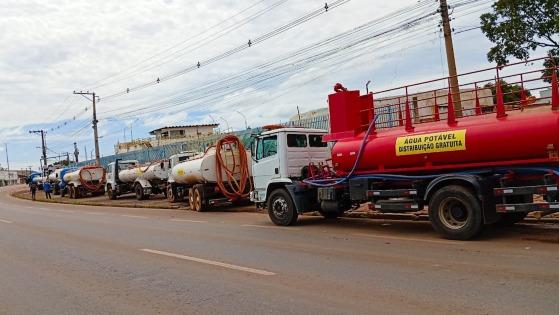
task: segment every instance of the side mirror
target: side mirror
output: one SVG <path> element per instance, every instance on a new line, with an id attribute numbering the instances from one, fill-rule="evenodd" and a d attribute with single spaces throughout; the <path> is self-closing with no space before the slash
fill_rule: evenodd
<path id="1" fill-rule="evenodd" d="M 258 160 L 256 158 L 256 150 L 254 138 L 251 137 L 250 150 L 251 159 L 256 163 L 258 163 Z"/>

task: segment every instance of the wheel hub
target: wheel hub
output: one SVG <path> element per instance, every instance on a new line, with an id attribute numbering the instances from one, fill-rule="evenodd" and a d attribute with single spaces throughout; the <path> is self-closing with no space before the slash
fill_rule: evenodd
<path id="1" fill-rule="evenodd" d="M 454 198 L 450 198 L 441 204 L 439 210 L 439 214 L 441 222 L 448 228 L 453 229 L 461 229 L 467 224 L 469 216 L 467 209 L 465 204 L 459 200 Z"/>
<path id="2" fill-rule="evenodd" d="M 286 200 L 284 198 L 280 197 L 280 198 L 275 199 L 272 205 L 272 209 L 271 209 L 276 217 L 281 219 L 285 219 L 287 217 L 288 211 L 288 204 Z"/>

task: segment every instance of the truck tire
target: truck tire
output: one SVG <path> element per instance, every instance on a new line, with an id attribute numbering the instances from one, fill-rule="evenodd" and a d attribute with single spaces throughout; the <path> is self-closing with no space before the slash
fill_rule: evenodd
<path id="1" fill-rule="evenodd" d="M 192 201 L 191 205 L 190 205 L 192 209 L 198 212 L 202 212 L 206 210 L 207 208 L 207 204 L 205 199 L 204 186 L 200 184 L 196 184 L 192 189 Z"/>
<path id="2" fill-rule="evenodd" d="M 113 190 L 112 186 L 108 185 L 107 190 L 107 195 L 110 200 L 116 200 L 117 198 L 116 192 Z"/>
<path id="3" fill-rule="evenodd" d="M 429 206 L 429 218 L 434 229 L 448 239 L 461 240 L 468 240 L 478 235 L 482 230 L 484 226 L 483 217 L 480 202 L 472 191 L 465 187 L 457 185 L 450 185 L 441 188 L 435 192 L 430 201 Z"/>
<path id="4" fill-rule="evenodd" d="M 172 184 L 167 184 L 166 191 L 166 197 L 170 203 L 171 202 L 173 203 L 179 201 L 179 198 L 176 186 Z"/>
<path id="5" fill-rule="evenodd" d="M 281 226 L 288 226 L 293 225 L 297 222 L 298 214 L 296 210 L 293 202 L 287 190 L 281 188 L 273 190 L 268 198 L 268 213 L 271 220 L 274 224 Z"/>
<path id="6" fill-rule="evenodd" d="M 136 199 L 140 201 L 140 200 L 144 200 L 145 198 L 143 189 L 141 185 L 138 184 L 134 187 Z"/>

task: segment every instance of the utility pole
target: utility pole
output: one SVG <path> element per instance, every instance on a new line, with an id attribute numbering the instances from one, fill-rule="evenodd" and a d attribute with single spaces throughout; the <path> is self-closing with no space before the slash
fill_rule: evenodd
<path id="1" fill-rule="evenodd" d="M 88 159 L 88 153 L 87 148 L 88 147 L 84 146 L 84 151 L 85 157 L 84 161 L 87 161 Z"/>
<path id="2" fill-rule="evenodd" d="M 75 143 L 74 141 L 74 151 L 75 163 L 78 163 L 79 161 L 79 151 L 77 145 L 76 141 Z"/>
<path id="3" fill-rule="evenodd" d="M 8 146 L 6 142 L 5 144 L 5 150 L 6 154 L 7 168 L 9 172 L 10 169 L 9 159 L 8 150 Z"/>
<path id="4" fill-rule="evenodd" d="M 443 31 L 445 42 L 446 53 L 450 83 L 450 88 L 453 95 L 452 95 L 456 117 L 462 117 L 462 109 L 461 102 L 460 89 L 458 81 L 455 57 L 449 16 L 447 0 L 440 0 L 440 11 L 442 19 L 442 23 Z"/>
<path id="5" fill-rule="evenodd" d="M 100 161 L 98 135 L 97 124 L 98 122 L 96 114 L 96 98 L 98 98 L 98 96 L 96 96 L 95 92 L 81 92 L 83 91 L 78 92 L 74 91 L 73 94 L 80 95 L 84 97 L 89 100 L 85 95 L 91 95 L 92 97 L 91 102 L 92 100 L 93 117 L 92 121 L 94 134 L 95 156 L 96 161 L 97 165 L 100 165 Z"/>
<path id="6" fill-rule="evenodd" d="M 41 134 L 42 146 L 42 154 L 44 166 L 43 169 L 43 173 L 47 166 L 46 141 L 45 140 L 45 131 L 41 129 L 42 130 L 33 130 L 28 132 L 31 134 Z"/>

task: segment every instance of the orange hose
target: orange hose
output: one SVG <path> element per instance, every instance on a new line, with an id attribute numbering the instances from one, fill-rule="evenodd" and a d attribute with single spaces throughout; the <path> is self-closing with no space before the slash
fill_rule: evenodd
<path id="1" fill-rule="evenodd" d="M 90 183 L 86 180 L 83 177 L 81 173 L 85 171 L 91 174 L 90 170 L 93 169 L 97 169 L 100 167 L 98 166 L 87 166 L 80 169 L 79 176 L 80 183 L 87 189 L 94 192 L 97 191 L 103 187 L 104 185 L 105 180 L 106 176 L 106 172 L 104 168 L 100 168 L 103 170 L 103 176 L 99 183 L 97 185 Z"/>
<path id="2" fill-rule="evenodd" d="M 236 200 L 248 197 L 249 192 L 247 188 L 252 188 L 252 181 L 250 176 L 248 159 L 245 148 L 240 139 L 233 135 L 228 135 L 217 141 L 215 148 L 216 160 L 217 184 L 223 195 L 231 200 Z M 226 162 L 228 152 L 232 154 L 233 164 L 232 169 L 229 168 Z M 238 153 L 240 167 L 237 169 L 236 150 Z M 227 178 L 225 183 L 222 172 L 224 172 Z M 239 179 L 234 178 L 239 176 Z M 222 157 L 222 151 L 224 152 Z"/>

